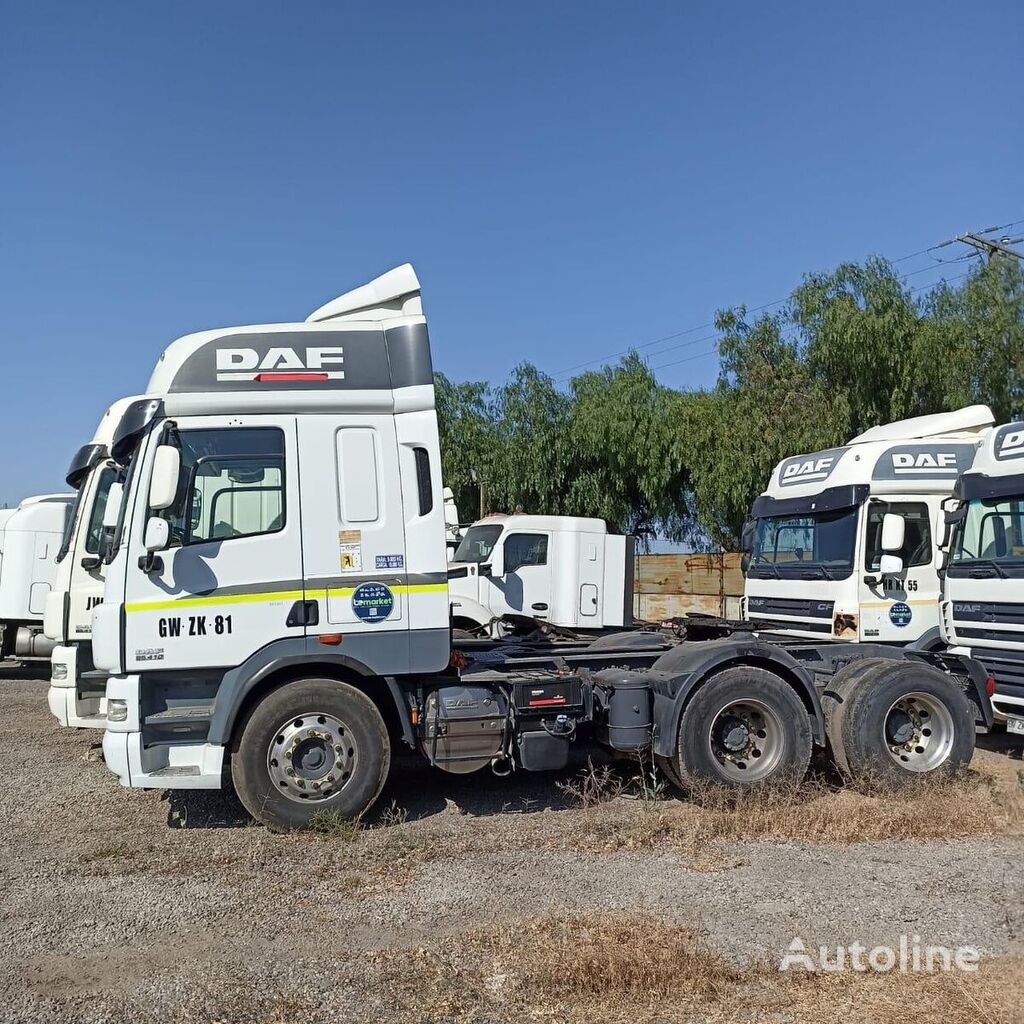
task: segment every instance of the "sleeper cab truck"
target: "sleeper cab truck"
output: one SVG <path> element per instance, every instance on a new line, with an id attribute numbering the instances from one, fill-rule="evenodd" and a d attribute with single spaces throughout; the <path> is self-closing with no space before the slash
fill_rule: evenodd
<path id="1" fill-rule="evenodd" d="M 604 520 L 583 517 L 494 514 L 469 526 L 449 565 L 449 586 L 453 627 L 462 635 L 486 631 L 496 638 L 509 629 L 507 616 L 541 620 L 568 629 L 594 632 L 631 625 L 635 538 L 609 534 Z"/>
<path id="2" fill-rule="evenodd" d="M 93 665 L 91 644 L 92 610 L 102 600 L 105 571 L 104 550 L 110 534 L 103 524 L 108 498 L 117 508 L 124 470 L 109 457 L 114 431 L 126 409 L 140 399 L 136 396 L 115 401 L 105 412 L 90 443 L 81 447 L 72 458 L 66 477 L 67 485 L 76 491 L 57 559 L 54 585 L 46 600 L 43 634 L 54 644 L 51 656 L 51 677 L 47 704 L 59 723 L 66 727 L 102 727 L 105 720 L 105 675 Z"/>
<path id="3" fill-rule="evenodd" d="M 969 654 L 984 664 L 995 681 L 993 710 L 1011 733 L 1024 736 L 1024 423 L 1014 422 L 993 429 L 976 458 L 973 467 L 960 478 L 951 501 L 947 502 L 948 542 L 943 564 L 944 595 L 941 607 L 941 622 L 944 638 L 955 652 Z"/>
<path id="4" fill-rule="evenodd" d="M 129 469 L 112 541 L 103 602 L 94 609 L 93 646 L 96 665 L 108 673 L 104 760 L 124 785 L 147 788 L 220 788 L 227 778 L 252 815 L 275 828 L 304 827 L 319 810 L 357 817 L 374 802 L 388 775 L 392 750 L 402 744 L 449 772 L 560 769 L 574 746 L 595 743 L 620 752 L 651 751 L 676 783 L 736 786 L 803 776 L 814 746 L 840 736 L 844 769 L 854 776 L 868 769 L 898 781 L 920 773 L 953 771 L 971 757 L 975 718 L 991 715 L 984 686 L 969 658 L 939 664 L 874 645 L 808 643 L 785 649 L 750 636 L 687 644 L 666 633 L 635 631 L 601 637 L 589 643 L 538 648 L 489 640 L 452 647 L 440 456 L 429 345 L 415 272 L 407 264 L 325 305 L 303 323 L 230 328 L 186 336 L 165 349 L 146 390 L 161 396 L 124 415 L 111 454 Z M 917 710 L 921 693 L 948 709 L 950 726 L 939 738 Z M 834 687 L 841 714 L 825 711 L 823 690 Z M 855 663 L 877 647 L 867 672 Z"/>
<path id="5" fill-rule="evenodd" d="M 0 510 L 0 659 L 24 660 L 49 658 L 53 643 L 43 635 L 43 620 L 47 598 L 54 586 L 57 553 L 61 545 L 73 497 L 70 493 L 26 497 L 15 510 Z"/>
<path id="6" fill-rule="evenodd" d="M 922 416 L 872 428 L 840 448 L 784 459 L 775 469 L 767 490 L 756 500 L 746 534 L 745 617 L 759 630 L 796 637 L 930 647 L 942 646 L 939 630 L 940 581 L 936 565 L 937 543 L 944 531 L 943 501 L 951 495 L 959 475 L 969 468 L 995 422 L 987 406 L 978 405 L 943 414 Z"/>

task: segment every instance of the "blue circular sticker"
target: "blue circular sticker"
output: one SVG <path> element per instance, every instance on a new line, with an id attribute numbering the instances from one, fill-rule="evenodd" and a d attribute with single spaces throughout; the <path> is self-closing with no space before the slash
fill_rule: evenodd
<path id="1" fill-rule="evenodd" d="M 385 585 L 376 583 L 364 583 L 356 588 L 352 596 L 352 607 L 355 614 L 360 620 L 371 623 L 384 621 L 390 616 L 394 608 L 394 596 L 391 590 Z"/>
<path id="2" fill-rule="evenodd" d="M 900 602 L 896 602 L 889 608 L 889 616 L 892 623 L 898 627 L 904 627 L 910 624 L 912 617 L 912 610 L 906 603 Z"/>

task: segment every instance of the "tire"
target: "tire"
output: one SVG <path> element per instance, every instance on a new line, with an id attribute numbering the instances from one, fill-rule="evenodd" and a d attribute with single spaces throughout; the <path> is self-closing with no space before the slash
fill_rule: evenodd
<path id="1" fill-rule="evenodd" d="M 306 829 L 318 812 L 336 813 L 346 818 L 359 818 L 373 803 L 385 784 L 390 764 L 390 744 L 387 729 L 378 709 L 366 695 L 349 684 L 329 679 L 305 679 L 283 685 L 261 701 L 246 723 L 231 763 L 233 782 L 241 802 L 253 817 L 276 830 Z"/>
<path id="2" fill-rule="evenodd" d="M 655 754 L 655 762 L 657 767 L 674 787 L 683 792 L 686 788 L 676 770 L 673 758 Z"/>
<path id="3" fill-rule="evenodd" d="M 842 728 L 846 710 L 858 685 L 865 674 L 878 671 L 883 667 L 891 664 L 890 660 L 877 658 L 863 658 L 846 666 L 834 675 L 821 697 L 826 736 L 832 761 L 842 777 L 849 781 L 852 777 L 852 772 L 846 757 Z"/>
<path id="4" fill-rule="evenodd" d="M 680 723 L 674 767 L 682 788 L 692 790 L 708 784 L 736 788 L 757 784 L 800 781 L 807 771 L 812 749 L 811 721 L 800 698 L 785 680 L 766 670 L 749 666 L 738 666 L 720 672 L 701 683 L 685 707 Z"/>
<path id="5" fill-rule="evenodd" d="M 967 698 L 945 673 L 928 665 L 911 661 L 881 661 L 860 676 L 842 715 L 841 732 L 843 752 L 852 780 L 859 784 L 879 783 L 891 787 L 911 783 L 925 775 L 951 777 L 971 760 L 975 744 L 974 713 Z"/>

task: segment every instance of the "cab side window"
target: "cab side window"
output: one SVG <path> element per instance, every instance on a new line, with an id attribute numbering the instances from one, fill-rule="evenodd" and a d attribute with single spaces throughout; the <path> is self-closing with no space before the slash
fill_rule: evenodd
<path id="1" fill-rule="evenodd" d="M 276 532 L 284 528 L 286 517 L 285 495 L 284 434 L 277 428 L 239 428 L 183 430 L 178 434 L 182 467 L 179 491 L 174 504 L 162 514 L 170 522 L 172 545 L 196 544 Z"/>
<path id="2" fill-rule="evenodd" d="M 547 555 L 548 539 L 546 535 L 521 533 L 508 535 L 504 543 L 504 573 L 512 572 L 523 566 L 538 566 L 547 564 Z"/>
<path id="3" fill-rule="evenodd" d="M 867 522 L 865 569 L 870 572 L 879 571 L 882 552 L 881 545 L 882 518 L 889 512 L 901 515 L 905 522 L 905 537 L 903 546 L 897 554 L 902 558 L 905 567 L 927 565 L 932 559 L 931 530 L 928 507 L 925 503 L 897 502 L 893 503 L 874 503 L 869 506 Z"/>
<path id="4" fill-rule="evenodd" d="M 103 536 L 103 520 L 110 488 L 118 475 L 118 471 L 112 467 L 108 466 L 101 471 L 98 481 L 85 539 L 85 549 L 88 554 L 94 555 L 99 554 Z"/>

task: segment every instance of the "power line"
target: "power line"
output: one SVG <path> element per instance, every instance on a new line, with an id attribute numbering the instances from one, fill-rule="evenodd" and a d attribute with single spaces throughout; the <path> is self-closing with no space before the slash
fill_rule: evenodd
<path id="1" fill-rule="evenodd" d="M 700 338 L 694 339 L 675 345 L 668 346 L 655 352 L 648 353 L 646 358 L 661 356 L 675 350 L 715 339 L 718 334 L 714 334 L 704 336 Z M 928 266 L 909 272 L 899 277 L 898 280 L 905 282 L 908 278 L 927 271 L 933 271 L 937 269 L 935 266 Z M 951 264 L 968 260 L 976 257 L 977 253 L 969 253 L 949 260 L 941 261 L 945 264 Z M 915 288 L 909 290 L 911 294 L 915 293 L 923 288 L 932 286 L 932 284 L 928 284 Z M 776 305 L 779 303 L 774 303 L 771 305 Z M 757 310 L 751 310 L 752 313 Z M 649 344 L 654 344 L 657 342 L 653 342 Z"/>
<path id="2" fill-rule="evenodd" d="M 719 346 L 716 344 L 709 350 L 676 360 L 654 366 L 648 366 L 648 369 L 652 374 L 662 370 L 710 356 L 717 352 Z M 967 277 L 970 272 L 966 271 L 950 278 L 939 279 L 947 283 L 952 283 Z M 939 282 L 930 282 L 909 290 L 910 294 L 935 286 Z M 780 335 L 782 341 L 795 341 L 795 332 L 791 332 L 788 336 L 784 334 Z M 958 259 L 972 258 L 978 254 L 971 253 L 969 257 L 962 257 Z M 935 269 L 930 267 L 924 269 Z"/>
<path id="3" fill-rule="evenodd" d="M 714 321 L 694 326 L 593 359 L 585 361 L 557 372 L 553 380 L 559 382 L 569 379 L 575 371 L 590 366 L 606 363 L 621 356 L 714 327 Z M 890 261 L 894 265 L 934 251 L 953 243 L 960 239 L 949 239 Z M 746 313 L 756 313 L 784 304 L 790 297 L 786 297 L 748 309 Z M 710 339 L 706 337 L 685 342 L 677 346 L 670 346 L 650 354 L 657 355 L 704 341 Z M 1019 223 L 1024 223 L 1023 219 L 987 229 L 979 234 L 1005 230 Z M 901 276 L 900 281 L 935 267 L 927 266 Z M 937 260 L 941 263 L 957 262 L 964 257 L 958 257 L 952 260 Z"/>

